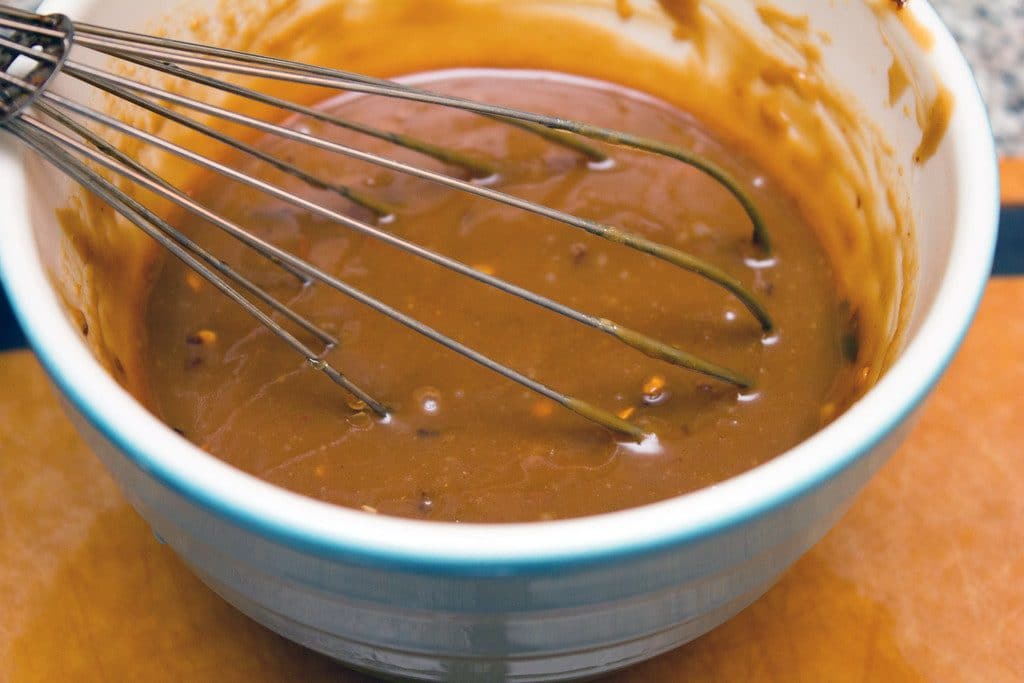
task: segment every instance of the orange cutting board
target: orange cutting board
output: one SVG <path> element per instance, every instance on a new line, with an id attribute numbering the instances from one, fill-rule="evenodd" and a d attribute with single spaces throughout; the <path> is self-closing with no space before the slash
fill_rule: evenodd
<path id="1" fill-rule="evenodd" d="M 616 681 L 941 681 L 974 680 L 992 683 L 1024 681 L 1024 472 L 1020 389 L 1024 384 L 1024 278 L 993 279 L 965 345 L 928 404 L 912 436 L 867 488 L 840 524 L 759 601 L 724 626 L 685 647 L 611 677 Z M 354 681 L 366 678 L 275 636 L 233 610 L 197 581 L 169 549 L 156 541 L 64 419 L 38 365 L 28 352 L 0 354 L 0 499 L 0 681 L 79 681 L 85 683 L 132 681 Z M 1024 203 L 1024 161 L 1003 163 L 1004 199 Z"/>

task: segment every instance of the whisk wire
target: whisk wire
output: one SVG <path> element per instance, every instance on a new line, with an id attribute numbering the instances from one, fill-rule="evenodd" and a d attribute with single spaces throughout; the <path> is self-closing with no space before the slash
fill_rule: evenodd
<path id="1" fill-rule="evenodd" d="M 183 247 L 201 259 L 209 266 L 238 285 L 324 343 L 328 349 L 337 346 L 339 340 L 272 296 L 256 284 L 213 255 L 179 231 L 147 210 L 145 214 L 148 220 Z M 170 189 L 174 189 L 165 180 L 120 151 L 112 147 L 87 128 L 57 109 L 44 102 L 36 102 L 36 108 L 61 124 L 100 151 L 109 155 L 121 163 Z"/>
<path id="2" fill-rule="evenodd" d="M 586 314 L 548 298 L 476 269 L 455 259 L 442 255 L 383 230 L 357 220 L 187 149 L 128 125 L 57 94 L 45 93 L 44 97 L 80 114 L 111 127 L 119 132 L 132 136 L 234 180 L 332 221 L 504 292 L 608 334 L 646 354 L 674 364 L 707 374 L 741 387 L 750 387 L 750 382 L 729 369 L 712 364 L 641 333 L 624 327 L 612 321 Z M 177 120 L 177 114 L 153 104 L 154 111 L 172 120 Z M 129 101 L 136 101 L 127 93 L 118 93 Z M 73 68 L 68 64 L 69 72 L 74 73 Z"/>
<path id="3" fill-rule="evenodd" d="M 252 63 L 286 69 L 292 67 L 308 67 L 307 73 L 323 75 L 341 74 L 355 82 L 391 86 L 415 92 L 420 90 L 409 85 L 349 72 L 302 64 L 292 61 L 171 39 L 159 38 L 131 32 L 86 24 L 81 24 L 82 28 L 94 35 L 106 38 L 128 46 L 143 44 L 161 48 L 180 49 L 197 54 L 230 59 L 238 59 Z M 551 142 L 575 151 L 596 163 L 608 161 L 608 156 L 602 150 L 586 141 L 558 130 L 554 130 L 543 125 L 520 119 L 502 119 L 507 123 L 521 128 L 546 139 Z"/>
<path id="4" fill-rule="evenodd" d="M 763 220 L 753 202 L 728 173 L 701 156 L 662 142 L 575 121 L 431 92 L 410 86 L 334 69 L 72 22 L 61 15 L 41 16 L 11 8 L 0 9 L 0 124 L 64 173 L 102 199 L 307 359 L 309 364 L 352 393 L 383 418 L 388 409 L 322 358 L 338 340 L 197 244 L 91 166 L 95 164 L 201 218 L 305 282 L 319 282 L 471 360 L 619 434 L 638 441 L 645 437 L 641 428 L 609 412 L 561 392 L 492 359 L 262 239 L 196 201 L 78 121 L 83 120 L 127 136 L 476 281 L 600 331 L 652 357 L 700 372 L 745 389 L 752 383 L 739 374 L 608 319 L 584 313 L 315 202 L 126 123 L 48 89 L 54 75 L 62 73 L 251 156 L 319 190 L 331 191 L 372 212 L 382 224 L 393 208 L 350 188 L 331 183 L 181 112 L 185 109 L 250 129 L 342 155 L 545 217 L 666 261 L 708 279 L 738 298 L 767 332 L 774 326 L 766 309 L 744 285 L 720 268 L 679 250 L 617 228 L 499 191 L 480 182 L 464 180 L 361 150 L 126 78 L 68 58 L 72 44 L 232 95 L 377 138 L 423 153 L 478 178 L 496 172 L 492 163 L 403 134 L 384 131 L 206 75 L 211 71 L 382 96 L 460 109 L 520 127 L 598 162 L 608 157 L 588 140 L 641 150 L 686 163 L 709 175 L 736 197 L 753 225 L 753 243 L 766 255 L 771 243 Z M 277 322 L 271 315 L 278 313 L 326 345 L 319 355 Z M 36 62 L 28 71 L 10 67 L 21 57 Z M 57 128 L 29 112 L 36 111 L 63 128 Z M 270 308 L 268 314 L 249 297 Z"/>
<path id="5" fill-rule="evenodd" d="M 181 124 L 198 131 L 209 137 L 259 159 L 315 188 L 332 192 L 370 211 L 380 218 L 392 214 L 393 208 L 363 193 L 344 185 L 330 183 L 305 172 L 297 166 L 242 142 L 208 126 L 202 126 L 193 120 L 162 107 L 157 112 L 149 101 L 137 97 L 126 91 L 117 89 L 109 83 L 93 75 L 76 71 L 73 64 L 69 64 L 66 73 L 73 75 L 80 80 L 130 101 L 155 113 L 161 113 Z"/>
<path id="6" fill-rule="evenodd" d="M 253 235 L 233 222 L 227 220 L 186 196 L 180 190 L 170 189 L 163 184 L 153 181 L 54 129 L 29 114 L 23 114 L 21 120 L 32 125 L 40 131 L 55 138 L 68 147 L 111 170 L 123 175 L 144 188 L 175 203 L 217 226 L 257 251 L 269 253 L 313 278 L 469 359 L 614 431 L 639 441 L 645 436 L 640 428 L 586 402 L 564 394 L 511 368 L 501 364 L 369 295 L 349 284 L 316 268 L 305 261 Z M 314 356 L 307 355 L 307 359 L 312 357 L 314 367 L 324 370 L 326 366 Z"/>
<path id="7" fill-rule="evenodd" d="M 682 251 L 626 231 L 493 189 L 367 152 L 235 112 L 223 108 L 107 73 L 69 60 L 64 71 L 72 76 L 89 75 L 106 85 L 98 85 L 113 94 L 127 97 L 123 90 L 110 88 L 114 86 L 141 93 L 268 133 L 346 156 L 536 214 L 585 231 L 591 234 L 659 258 L 714 282 L 736 296 L 758 321 L 764 331 L 771 331 L 773 324 L 770 315 L 757 298 L 736 279 L 715 266 Z"/>
<path id="8" fill-rule="evenodd" d="M 101 28 L 87 24 L 78 26 L 83 33 L 117 39 L 119 33 L 129 39 L 106 45 L 89 35 L 83 35 L 80 42 L 101 51 L 110 50 L 110 54 L 120 51 L 206 68 L 218 69 L 227 72 L 408 100 L 465 110 L 506 120 L 520 121 L 614 145 L 631 148 L 674 159 L 707 173 L 729 191 L 741 205 L 753 225 L 753 241 L 766 255 L 771 253 L 771 241 L 767 227 L 756 205 L 727 171 L 703 157 L 681 148 L 658 141 L 569 119 L 431 92 L 405 85 L 339 70 L 275 58 L 212 47 Z M 141 42 L 150 47 L 140 47 L 130 41 Z"/>
<path id="9" fill-rule="evenodd" d="M 177 232 L 163 220 L 56 144 L 51 136 L 55 131 L 24 115 L 21 120 L 12 122 L 7 128 L 74 180 L 94 193 L 189 267 L 256 318 L 259 322 L 305 357 L 310 365 L 326 374 L 330 379 L 361 400 L 382 418 L 388 415 L 387 408 L 328 363 L 229 285 L 211 268 L 191 254 L 189 249 L 167 234 Z"/>

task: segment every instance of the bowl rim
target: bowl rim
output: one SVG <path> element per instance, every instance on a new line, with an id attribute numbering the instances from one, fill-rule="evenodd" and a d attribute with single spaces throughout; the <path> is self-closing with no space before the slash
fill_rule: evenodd
<path id="1" fill-rule="evenodd" d="M 270 485 L 200 450 L 150 414 L 100 367 L 73 329 L 46 277 L 25 206 L 25 182 L 20 154 L 5 140 L 0 158 L 1 195 L 10 198 L 7 225 L 0 232 L 0 279 L 9 294 L 13 310 L 46 373 L 79 413 L 138 468 L 191 503 L 231 523 L 281 545 L 321 558 L 428 574 L 510 576 L 621 561 L 706 539 L 796 500 L 856 463 L 908 417 L 938 380 L 965 335 L 988 278 L 995 247 L 999 207 L 998 163 L 985 108 L 967 62 L 930 4 L 916 3 L 910 7 L 936 40 L 929 59 L 958 98 L 957 112 L 946 140 L 954 143 L 961 200 L 948 261 L 937 294 L 917 333 L 882 379 L 857 403 L 825 429 L 768 462 L 716 485 L 663 501 L 621 511 L 566 520 L 512 524 L 463 524 L 413 520 L 370 514 L 325 503 Z M 45 4 L 69 12 L 89 0 L 67 0 Z"/>

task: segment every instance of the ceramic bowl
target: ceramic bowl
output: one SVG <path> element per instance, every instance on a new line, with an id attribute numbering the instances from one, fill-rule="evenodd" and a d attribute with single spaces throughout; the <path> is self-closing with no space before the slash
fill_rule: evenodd
<path id="1" fill-rule="evenodd" d="M 145 410 L 102 369 L 79 338 L 53 289 L 47 257 L 58 238 L 44 184 L 57 181 L 46 173 L 26 174 L 22 151 L 10 137 L 0 137 L 0 203 L 6 210 L 0 237 L 0 273 L 25 332 L 79 430 L 159 538 L 168 543 L 211 588 L 248 615 L 286 637 L 351 664 L 388 675 L 427 678 L 541 679 L 596 674 L 653 656 L 707 632 L 751 603 L 836 522 L 871 475 L 886 461 L 908 429 L 918 406 L 938 379 L 966 331 L 989 272 L 997 225 L 998 183 L 993 146 L 983 106 L 966 63 L 930 6 L 919 0 L 905 10 L 935 39 L 930 48 L 910 46 L 919 62 L 939 75 L 957 103 L 938 153 L 906 180 L 917 231 L 917 293 L 902 352 L 875 387 L 825 430 L 764 465 L 705 490 L 631 510 L 574 520 L 503 526 L 430 523 L 377 516 L 331 506 L 276 488 L 225 464 L 186 442 Z M 858 2 L 826 3 L 815 0 L 778 0 L 776 4 L 834 36 L 823 52 L 836 80 L 891 137 L 893 158 L 909 161 L 921 133 L 880 97 L 892 56 L 880 39 L 873 14 Z M 135 0 L 69 0 L 44 4 L 44 11 L 63 11 L 78 19 L 138 29 L 168 10 L 164 3 Z M 745 10 L 742 21 L 756 21 L 756 14 Z"/>

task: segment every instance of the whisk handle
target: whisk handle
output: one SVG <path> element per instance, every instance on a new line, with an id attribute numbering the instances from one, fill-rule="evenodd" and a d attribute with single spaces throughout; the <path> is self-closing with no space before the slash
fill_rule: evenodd
<path id="1" fill-rule="evenodd" d="M 16 117 L 29 106 L 39 94 L 45 90 L 64 64 L 74 40 L 74 25 L 69 18 L 61 14 L 42 15 L 8 6 L 0 6 L 0 125 Z M 31 67 L 18 68 L 19 56 L 36 64 Z"/>

